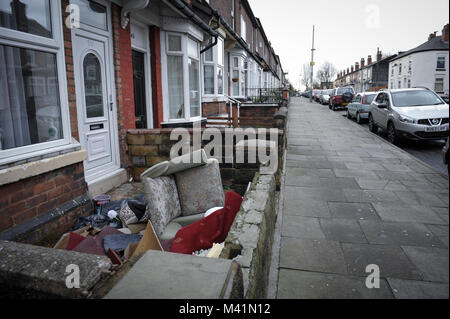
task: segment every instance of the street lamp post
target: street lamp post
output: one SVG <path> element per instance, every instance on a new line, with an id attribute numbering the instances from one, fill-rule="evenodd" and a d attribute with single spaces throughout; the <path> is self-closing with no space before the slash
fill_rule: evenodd
<path id="1" fill-rule="evenodd" d="M 315 27 L 313 24 L 313 32 L 312 41 L 311 58 L 311 62 L 310 64 L 311 68 L 310 81 L 311 85 L 311 89 L 313 89 L 313 77 L 314 63 L 315 65 L 314 58 L 314 52 L 315 50 L 314 45 Z M 312 102 L 312 92 L 311 90 L 310 98 L 310 102 Z"/>

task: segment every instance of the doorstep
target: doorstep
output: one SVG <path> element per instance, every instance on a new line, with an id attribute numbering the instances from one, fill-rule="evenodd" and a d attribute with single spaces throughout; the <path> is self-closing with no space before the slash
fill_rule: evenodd
<path id="1" fill-rule="evenodd" d="M 104 194 L 121 185 L 127 182 L 128 177 L 125 169 L 118 169 L 97 179 L 88 182 L 88 187 L 89 193 L 91 197 L 98 195 Z"/>

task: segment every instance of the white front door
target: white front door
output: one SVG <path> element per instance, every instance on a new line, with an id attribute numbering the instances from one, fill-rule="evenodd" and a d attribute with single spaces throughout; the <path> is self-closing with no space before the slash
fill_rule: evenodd
<path id="1" fill-rule="evenodd" d="M 73 45 L 74 67 L 80 142 L 87 149 L 88 157 L 84 164 L 86 181 L 92 181 L 118 169 L 118 150 L 114 138 L 115 127 L 113 86 L 111 57 L 109 37 L 80 30 L 75 30 L 72 39 Z"/>

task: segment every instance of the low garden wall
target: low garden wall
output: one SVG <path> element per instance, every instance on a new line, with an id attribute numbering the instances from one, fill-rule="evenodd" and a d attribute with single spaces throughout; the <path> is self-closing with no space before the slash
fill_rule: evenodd
<path id="1" fill-rule="evenodd" d="M 255 176 L 249 191 L 245 194 L 243 202 L 229 233 L 225 243 L 225 247 L 220 257 L 226 259 L 233 259 L 240 264 L 243 269 L 245 288 L 245 298 L 250 299 L 266 299 L 271 258 L 271 251 L 276 220 L 276 189 L 275 174 L 269 175 L 260 175 L 258 172 Z"/>

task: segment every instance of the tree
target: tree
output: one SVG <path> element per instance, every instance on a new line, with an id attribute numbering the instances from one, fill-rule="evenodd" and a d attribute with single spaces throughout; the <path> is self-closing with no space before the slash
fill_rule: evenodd
<path id="1" fill-rule="evenodd" d="M 311 67 L 309 63 L 305 63 L 302 68 L 301 79 L 301 84 L 305 86 L 307 91 L 308 90 L 311 89 Z"/>
<path id="2" fill-rule="evenodd" d="M 327 61 L 325 62 L 324 62 L 320 68 L 317 73 L 317 78 L 320 83 L 330 83 L 336 74 L 337 70 L 333 64 Z"/>

